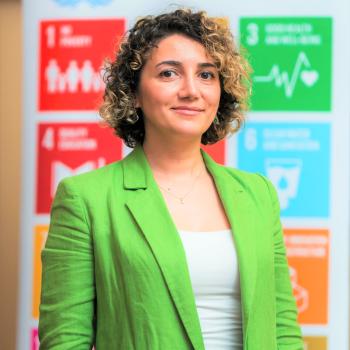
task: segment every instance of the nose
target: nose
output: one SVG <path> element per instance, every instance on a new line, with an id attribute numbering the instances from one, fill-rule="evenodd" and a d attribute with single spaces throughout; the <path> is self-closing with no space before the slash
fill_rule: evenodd
<path id="1" fill-rule="evenodd" d="M 196 99 L 198 98 L 200 93 L 198 83 L 195 76 L 189 75 L 187 75 L 183 77 L 181 86 L 178 93 L 180 99 L 187 99 L 191 100 Z"/>

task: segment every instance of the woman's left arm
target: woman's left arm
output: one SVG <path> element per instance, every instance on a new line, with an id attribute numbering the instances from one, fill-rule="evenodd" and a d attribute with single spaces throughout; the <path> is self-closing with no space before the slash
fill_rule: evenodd
<path id="1" fill-rule="evenodd" d="M 297 321 L 297 309 L 295 299 L 292 290 L 287 259 L 282 227 L 280 219 L 280 210 L 279 203 L 276 191 L 272 184 L 269 180 L 265 179 L 267 183 L 271 197 L 273 214 L 272 218 L 273 222 L 274 257 L 275 283 L 276 307 L 276 328 L 277 346 L 278 350 L 304 350 L 300 327 Z"/>

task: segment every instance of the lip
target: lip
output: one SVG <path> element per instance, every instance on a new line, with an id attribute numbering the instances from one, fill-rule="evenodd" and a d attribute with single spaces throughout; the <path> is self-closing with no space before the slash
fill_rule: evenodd
<path id="1" fill-rule="evenodd" d="M 172 107 L 171 109 L 180 114 L 187 115 L 194 115 L 199 114 L 199 113 L 204 111 L 205 110 L 197 107 L 182 106 Z"/>

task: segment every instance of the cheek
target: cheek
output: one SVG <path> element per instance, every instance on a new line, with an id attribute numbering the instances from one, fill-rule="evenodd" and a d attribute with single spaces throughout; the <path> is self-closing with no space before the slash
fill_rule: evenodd
<path id="1" fill-rule="evenodd" d="M 207 95 L 206 93 L 208 103 L 214 108 L 216 108 L 218 107 L 220 102 L 221 92 L 220 88 L 216 89 L 212 89 L 209 91 L 207 91 Z"/>
<path id="2" fill-rule="evenodd" d="M 142 91 L 142 104 L 145 105 L 152 105 L 157 104 L 158 106 L 170 104 L 173 98 L 175 90 L 169 87 L 170 86 L 165 87 L 163 86 L 155 85 L 153 86 L 144 86 Z"/>

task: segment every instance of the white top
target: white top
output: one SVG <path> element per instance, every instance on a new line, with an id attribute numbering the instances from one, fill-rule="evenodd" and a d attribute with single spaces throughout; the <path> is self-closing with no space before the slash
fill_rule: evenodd
<path id="1" fill-rule="evenodd" d="M 240 288 L 238 262 L 232 234 L 232 230 L 199 232 L 178 230 L 185 250 L 193 289 L 203 337 L 206 350 L 242 350 L 242 328 Z"/>

